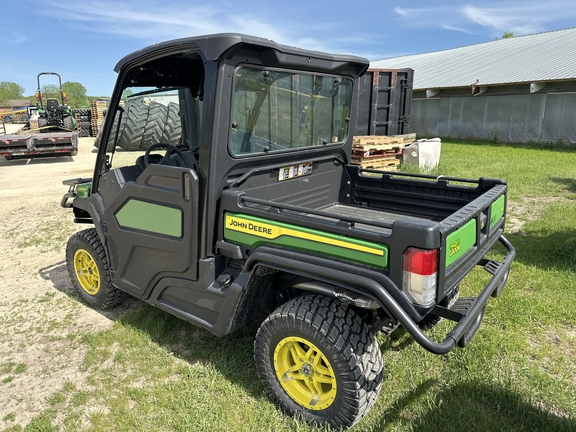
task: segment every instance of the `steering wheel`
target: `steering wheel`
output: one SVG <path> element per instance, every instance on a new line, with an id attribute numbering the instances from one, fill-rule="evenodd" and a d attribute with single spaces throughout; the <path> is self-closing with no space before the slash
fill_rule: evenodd
<path id="1" fill-rule="evenodd" d="M 157 143 L 150 146 L 146 151 L 144 155 L 144 166 L 147 167 L 150 165 L 150 153 L 157 148 L 166 148 L 166 153 L 158 163 L 159 164 L 167 164 L 171 156 L 174 152 L 182 162 L 185 168 L 192 168 L 189 163 L 188 160 L 182 152 L 181 150 L 176 147 L 166 143 Z"/>

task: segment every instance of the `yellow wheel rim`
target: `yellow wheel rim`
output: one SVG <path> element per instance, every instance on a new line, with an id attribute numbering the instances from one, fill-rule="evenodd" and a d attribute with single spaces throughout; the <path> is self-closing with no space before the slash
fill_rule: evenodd
<path id="1" fill-rule="evenodd" d="M 337 390 L 337 384 L 335 374 L 327 358 L 315 345 L 300 337 L 286 337 L 278 343 L 274 352 L 274 363 L 275 371 L 281 385 L 286 392 L 296 403 L 310 410 L 322 410 L 327 408 L 335 401 Z"/>
<path id="2" fill-rule="evenodd" d="M 83 249 L 78 249 L 74 255 L 74 268 L 77 279 L 82 289 L 91 295 L 97 294 L 100 288 L 100 277 L 97 265 L 94 259 L 90 253 Z"/>

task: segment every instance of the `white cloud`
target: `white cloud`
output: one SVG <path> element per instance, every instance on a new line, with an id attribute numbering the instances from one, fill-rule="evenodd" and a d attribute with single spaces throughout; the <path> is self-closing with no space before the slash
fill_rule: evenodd
<path id="1" fill-rule="evenodd" d="M 88 31 L 113 35 L 150 42 L 199 34 L 204 34 L 224 32 L 235 32 L 256 33 L 261 36 L 271 38 L 278 37 L 278 32 L 274 26 L 250 16 L 227 12 L 216 7 L 204 6 L 186 6 L 182 5 L 174 6 L 166 2 L 162 4 L 141 2 L 135 3 L 122 3 L 114 1 L 103 0 L 91 2 L 81 2 L 70 8 L 67 4 L 49 0 L 49 7 L 43 7 L 39 12 L 53 18 L 57 18 L 71 27 Z"/>
<path id="2" fill-rule="evenodd" d="M 499 32 L 510 31 L 516 34 L 527 34 L 540 32 L 544 30 L 542 23 L 546 21 L 545 14 L 539 12 L 545 11 L 534 11 L 534 7 L 527 4 L 526 7 L 510 8 L 480 8 L 468 5 L 462 9 L 463 15 L 471 21 L 484 27 L 490 28 Z"/>
<path id="3" fill-rule="evenodd" d="M 279 43 L 315 50 L 331 52 L 348 52 L 341 47 L 347 47 L 356 43 L 361 44 L 367 36 L 346 34 L 341 33 L 342 23 L 324 22 L 313 19 L 313 28 L 308 21 L 286 19 L 280 23 L 271 18 L 246 12 L 238 12 L 239 8 L 214 1 L 208 6 L 190 6 L 180 3 L 176 5 L 172 0 L 166 0 L 161 4 L 144 0 L 136 2 L 120 2 L 109 0 L 102 0 L 78 3 L 72 8 L 55 0 L 48 0 L 48 7 L 39 8 L 39 13 L 58 19 L 67 26 L 75 29 L 152 43 L 164 40 L 204 34 L 227 32 L 235 32 L 249 34 L 273 40 Z"/>
<path id="4" fill-rule="evenodd" d="M 546 30 L 546 24 L 556 20 L 576 18 L 576 9 L 571 2 L 564 0 L 551 0 L 544 2 L 530 0 L 522 2 L 483 2 L 481 7 L 471 4 L 462 6 L 458 1 L 449 6 L 414 8 L 409 9 L 397 7 L 393 10 L 399 18 L 406 21 L 415 27 L 440 28 L 470 34 L 481 34 L 500 35 L 508 30 L 518 35 L 536 33 Z"/>

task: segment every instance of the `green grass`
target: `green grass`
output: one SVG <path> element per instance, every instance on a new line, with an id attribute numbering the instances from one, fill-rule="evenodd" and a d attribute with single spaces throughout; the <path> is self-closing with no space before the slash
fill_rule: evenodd
<path id="1" fill-rule="evenodd" d="M 506 178 L 509 185 L 508 217 L 515 220 L 513 230 L 506 234 L 518 251 L 507 286 L 500 297 L 489 301 L 482 326 L 470 345 L 444 356 L 435 356 L 422 349 L 401 329 L 387 337 L 379 335 L 385 370 L 382 392 L 374 408 L 353 430 L 360 431 L 576 431 L 576 152 L 570 149 L 443 142 L 439 174 L 476 178 L 481 176 Z M 88 376 L 86 384 L 78 388 L 68 381 L 49 400 L 50 408 L 32 421 L 24 430 L 167 431 L 312 431 L 323 430 L 286 416 L 274 406 L 264 394 L 253 364 L 253 338 L 258 326 L 254 325 L 222 338 L 217 338 L 157 309 L 144 305 L 137 310 L 116 321 L 111 329 L 73 338 L 88 349 L 81 368 Z M 477 291 L 489 277 L 483 270 L 476 270 L 461 284 L 464 294 Z M 15 376 L 22 367 L 8 361 L 0 365 L 0 375 L 5 378 Z M 429 333 L 440 341 L 451 325 L 444 321 Z M 1 427 L 9 428 L 10 413 Z M 498 256 L 504 252 L 497 250 L 491 254 Z"/>

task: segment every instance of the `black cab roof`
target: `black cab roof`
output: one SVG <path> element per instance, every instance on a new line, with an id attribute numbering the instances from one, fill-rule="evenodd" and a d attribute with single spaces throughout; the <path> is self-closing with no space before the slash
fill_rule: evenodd
<path id="1" fill-rule="evenodd" d="M 245 45 L 249 45 L 253 47 L 260 47 L 266 50 L 271 50 L 279 54 L 307 58 L 309 62 L 313 59 L 320 60 L 324 67 L 321 69 L 338 70 L 345 64 L 349 66 L 354 65 L 358 75 L 363 74 L 369 65 L 368 59 L 352 55 L 332 54 L 318 51 L 306 50 L 286 45 L 279 44 L 269 39 L 236 33 L 221 33 L 215 34 L 189 37 L 165 41 L 145 47 L 123 57 L 116 65 L 114 69 L 117 73 L 129 63 L 143 61 L 148 58 L 163 53 L 193 50 L 200 51 L 206 60 L 216 60 L 229 50 L 233 48 L 237 49 Z"/>

